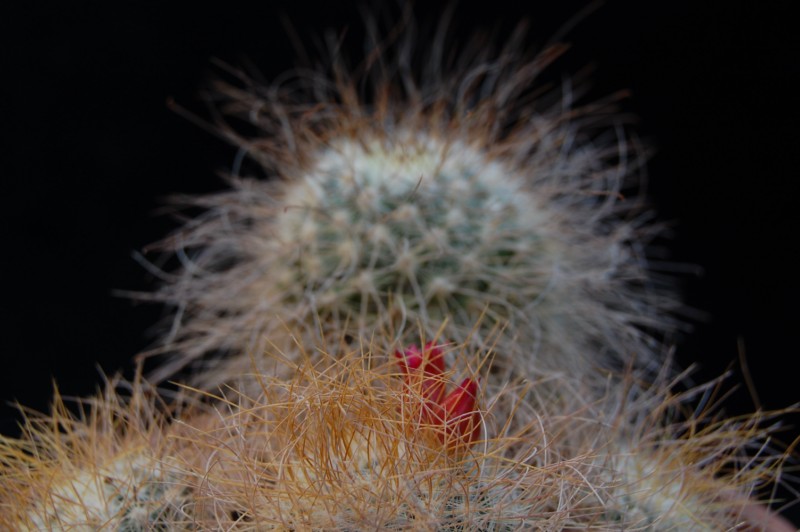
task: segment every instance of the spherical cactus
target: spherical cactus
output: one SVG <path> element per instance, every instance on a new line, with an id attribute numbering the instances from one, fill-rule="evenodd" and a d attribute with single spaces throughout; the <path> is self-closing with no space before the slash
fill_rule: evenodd
<path id="1" fill-rule="evenodd" d="M 453 70 L 434 57 L 417 69 L 407 62 L 412 36 L 382 48 L 388 69 L 351 77 L 334 58 L 331 72 L 303 72 L 275 87 L 225 85 L 219 88 L 227 114 L 253 122 L 263 136 L 245 140 L 223 124 L 223 130 L 263 167 L 269 179 L 233 178 L 231 190 L 193 201 L 207 210 L 162 244 L 181 258 L 184 268 L 155 296 L 179 309 L 164 349 L 175 353 L 173 364 L 164 366 L 163 377 L 175 367 L 208 355 L 219 358 L 222 366 L 199 375 L 206 386 L 216 384 L 249 368 L 271 344 L 278 344 L 282 329 L 305 325 L 310 339 L 328 330 L 359 337 L 385 337 L 387 351 L 415 340 L 420 328 L 428 339 L 437 337 L 497 352 L 493 368 L 504 376 L 557 369 L 588 378 L 602 369 L 623 369 L 635 356 L 638 367 L 660 368 L 660 336 L 673 328 L 672 299 L 648 276 L 640 245 L 654 230 L 643 223 L 636 193 L 622 196 L 641 163 L 642 152 L 615 122 L 598 118 L 610 105 L 581 105 L 549 95 L 534 100 L 529 95 L 538 73 L 560 53 L 553 47 L 530 59 L 511 47 L 494 57 L 468 50 Z M 439 72 L 431 80 L 412 72 Z M 290 352 L 291 338 L 281 345 Z"/>
<path id="2" fill-rule="evenodd" d="M 27 416 L 21 440 L 0 439 L 0 527 L 5 530 L 98 530 L 106 528 L 129 532 L 179 529 L 193 521 L 187 512 L 191 489 L 183 480 L 185 476 L 179 467 L 179 440 L 169 439 L 166 434 L 171 414 L 154 389 L 137 379 L 130 385 L 117 378 L 108 383 L 105 391 L 96 397 L 82 400 L 78 415 L 57 395 L 49 416 L 31 414 Z"/>

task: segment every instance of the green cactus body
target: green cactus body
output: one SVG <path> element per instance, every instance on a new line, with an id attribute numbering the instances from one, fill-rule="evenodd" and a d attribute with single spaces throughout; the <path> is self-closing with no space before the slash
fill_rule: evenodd
<path id="1" fill-rule="evenodd" d="M 445 146 L 441 142 L 423 138 L 411 142 L 404 139 L 385 148 L 378 143 L 365 148 L 351 141 L 329 149 L 302 181 L 292 184 L 283 200 L 288 207 L 276 220 L 276 262 L 290 271 L 278 277 L 292 280 L 279 289 L 295 302 L 309 301 L 320 316 L 335 314 L 350 315 L 365 329 L 400 315 L 408 322 L 440 323 L 449 317 L 460 330 L 468 330 L 481 313 L 487 312 L 487 328 L 516 319 L 545 291 L 558 254 L 557 243 L 535 230 L 546 228 L 532 198 L 500 164 L 487 162 L 479 153 L 457 144 Z"/>

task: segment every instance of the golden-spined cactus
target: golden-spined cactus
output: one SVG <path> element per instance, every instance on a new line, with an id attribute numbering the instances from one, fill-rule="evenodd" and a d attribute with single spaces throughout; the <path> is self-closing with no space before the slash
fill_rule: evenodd
<path id="1" fill-rule="evenodd" d="M 756 419 L 718 421 L 708 417 L 675 418 L 686 398 L 669 394 L 666 382 L 635 392 L 629 377 L 619 376 L 627 386 L 609 388 L 605 397 L 590 400 L 568 380 L 546 383 L 519 379 L 500 385 L 491 383 L 487 355 L 458 355 L 454 367 L 438 368 L 436 348 L 409 346 L 407 359 L 420 353 L 424 363 L 434 360 L 435 371 L 410 372 L 405 361 L 367 343 L 353 351 L 338 342 L 315 346 L 314 358 L 298 346 L 291 378 L 259 375 L 257 392 L 232 387 L 215 395 L 186 387 L 178 409 L 165 409 L 154 391 L 137 379 L 124 396 L 112 388 L 85 403 L 80 414 L 70 413 L 59 400 L 50 416 L 29 418 L 22 440 L 4 440 L 0 450 L 0 523 L 9 530 L 512 530 L 525 529 L 546 530 L 729 530 L 744 525 L 753 490 L 780 472 L 781 456 L 768 451 L 753 459 L 740 446 L 761 441 L 764 434 Z M 434 398 L 445 406 L 440 418 L 430 412 Z M 457 382 L 476 383 L 475 394 L 465 394 Z M 451 391 L 443 396 L 430 388 L 440 385 Z"/>

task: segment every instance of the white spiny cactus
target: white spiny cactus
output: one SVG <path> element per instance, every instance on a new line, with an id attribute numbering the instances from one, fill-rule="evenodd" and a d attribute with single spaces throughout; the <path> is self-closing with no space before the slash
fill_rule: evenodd
<path id="1" fill-rule="evenodd" d="M 518 50 L 507 49 L 495 58 L 465 54 L 459 68 L 430 80 L 414 76 L 404 63 L 404 50 L 413 43 L 404 40 L 387 60 L 399 74 L 371 80 L 369 96 L 358 97 L 360 83 L 334 64 L 335 83 L 322 72 L 303 75 L 272 88 L 221 86 L 227 113 L 245 118 L 263 131 L 264 138 L 243 139 L 225 130 L 263 168 L 269 179 L 234 178 L 231 190 L 190 201 L 207 211 L 163 242 L 163 248 L 181 257 L 183 268 L 155 297 L 179 308 L 164 350 L 174 352 L 161 377 L 199 357 L 220 359 L 220 366 L 197 377 L 205 385 L 214 385 L 245 370 L 271 344 L 288 345 L 275 339 L 283 329 L 307 326 L 311 340 L 322 331 L 370 337 L 380 330 L 389 350 L 423 333 L 487 350 L 489 336 L 498 341 L 494 368 L 505 376 L 558 369 L 591 379 L 601 369 L 622 369 L 635 358 L 637 366 L 658 369 L 664 348 L 658 339 L 674 327 L 672 298 L 649 279 L 641 249 L 644 238 L 655 232 L 641 221 L 641 202 L 634 191 L 626 200 L 621 192 L 630 185 L 642 161 L 641 151 L 613 121 L 598 118 L 610 105 L 579 105 L 566 98 L 557 104 L 527 97 L 539 71 L 559 54 L 556 48 L 526 60 Z M 444 70 L 433 58 L 425 71 Z M 504 327 L 505 335 L 491 334 Z"/>

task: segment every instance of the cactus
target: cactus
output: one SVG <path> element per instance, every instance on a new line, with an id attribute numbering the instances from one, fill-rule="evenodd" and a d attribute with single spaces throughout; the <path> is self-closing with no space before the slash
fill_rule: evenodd
<path id="1" fill-rule="evenodd" d="M 622 197 L 644 155 L 620 129 L 599 128 L 597 115 L 611 106 L 544 102 L 556 95 L 529 102 L 526 95 L 540 71 L 560 54 L 557 47 L 527 61 L 513 48 L 493 59 L 466 53 L 459 69 L 430 80 L 412 75 L 403 58 L 412 41 L 404 41 L 395 49 L 398 78 L 378 77 L 365 99 L 356 95 L 362 79 L 350 77 L 333 58 L 334 83 L 322 73 L 299 76 L 280 87 L 221 85 L 222 108 L 234 117 L 251 121 L 269 141 L 241 139 L 223 123 L 222 129 L 264 168 L 270 179 L 232 178 L 230 191 L 188 201 L 206 212 L 161 243 L 162 248 L 180 257 L 184 266 L 155 297 L 179 309 L 164 349 L 174 355 L 158 378 L 198 359 L 219 361 L 215 370 L 198 372 L 197 381 L 210 388 L 249 369 L 254 354 L 259 372 L 267 369 L 257 358 L 272 343 L 291 353 L 292 338 L 280 343 L 281 330 L 307 328 L 308 341 L 319 341 L 319 331 L 368 338 L 380 329 L 388 350 L 413 342 L 420 326 L 427 339 L 439 336 L 480 349 L 496 348 L 495 372 L 536 376 L 540 370 L 564 370 L 588 379 L 602 370 L 625 368 L 635 352 L 638 366 L 657 370 L 663 349 L 659 338 L 675 327 L 673 298 L 648 276 L 639 248 L 654 229 L 646 225 L 637 194 Z M 443 71 L 434 58 L 422 71 Z M 488 337 L 505 344 L 490 346 Z"/>
<path id="2" fill-rule="evenodd" d="M 443 68 L 444 36 L 433 41 L 430 63 L 412 66 L 414 31 L 407 38 L 374 45 L 384 56 L 356 77 L 334 56 L 329 71 L 301 72 L 282 85 L 263 88 L 233 70 L 237 81 L 220 85 L 221 107 L 233 120 L 244 117 L 259 129 L 259 137 L 246 140 L 223 122 L 221 130 L 264 169 L 268 180 L 232 176 L 230 191 L 186 201 L 206 211 L 160 244 L 184 265 L 158 293 L 147 296 L 178 308 L 162 350 L 170 355 L 153 378 L 175 377 L 178 368 L 193 368 L 179 396 L 166 401 L 137 375 L 121 395 L 117 379 L 75 415 L 57 398 L 50 416 L 29 417 L 21 440 L 3 439 L 0 448 L 0 524 L 9 529 L 98 530 L 443 530 L 586 529 L 719 530 L 757 524 L 747 514 L 756 489 L 780 476 L 784 455 L 769 450 L 766 415 L 721 421 L 714 412 L 682 413 L 709 385 L 679 396 L 671 391 L 681 378 L 662 356 L 667 350 L 662 338 L 675 328 L 674 299 L 648 270 L 639 250 L 656 229 L 646 224 L 636 192 L 624 195 L 644 156 L 630 135 L 598 117 L 612 105 L 574 103 L 570 87 L 530 98 L 537 74 L 561 53 L 557 46 L 527 60 L 517 49 L 518 36 L 496 53 L 466 49 L 456 69 Z M 743 451 L 750 445 L 763 451 L 752 458 Z"/>
<path id="3" fill-rule="evenodd" d="M 239 388 L 211 396 L 186 388 L 178 409 L 164 411 L 152 389 L 135 380 L 126 399 L 113 389 L 125 383 L 114 381 L 97 400 L 87 401 L 83 416 L 70 415 L 60 402 L 50 418 L 29 419 L 25 443 L 5 441 L 0 453 L 2 472 L 0 525 L 12 530 L 366 530 L 442 530 L 591 529 L 716 530 L 736 527 L 747 504 L 748 490 L 766 480 L 780 465 L 779 457 L 767 454 L 757 459 L 746 458 L 737 446 L 760 436 L 756 420 L 715 422 L 696 418 L 669 423 L 669 412 L 687 401 L 668 393 L 664 382 L 631 396 L 633 381 L 620 378 L 628 386 L 611 388 L 603 399 L 588 404 L 583 393 L 549 394 L 549 390 L 575 384 L 567 378 L 553 386 L 521 381 L 500 385 L 482 384 L 479 393 L 464 404 L 467 419 L 479 418 L 482 432 L 462 431 L 456 445 L 446 438 L 448 421 L 418 415 L 431 401 L 430 389 L 410 383 L 408 370 L 387 353 L 335 351 L 337 344 L 315 346 L 320 360 L 296 365 L 291 379 L 260 375 L 260 391 L 250 396 Z M 458 381 L 456 367 L 439 375 L 446 385 Z M 380 367 L 364 368 L 365 359 L 389 359 Z M 461 369 L 480 360 L 459 359 Z M 689 430 L 706 421 L 707 430 Z"/>
<path id="4" fill-rule="evenodd" d="M 192 522 L 183 507 L 189 502 L 190 488 L 181 481 L 183 475 L 177 467 L 175 442 L 167 440 L 165 427 L 172 416 L 153 388 L 137 379 L 129 389 L 129 396 L 117 391 L 125 382 L 118 378 L 108 382 L 104 393 L 82 401 L 79 416 L 73 413 L 57 394 L 50 416 L 26 415 L 22 439 L 16 441 L 3 438 L 0 443 L 2 469 L 0 526 L 6 530 L 97 530 L 105 528 L 129 532 L 144 530 L 173 529 L 180 524 Z"/>

